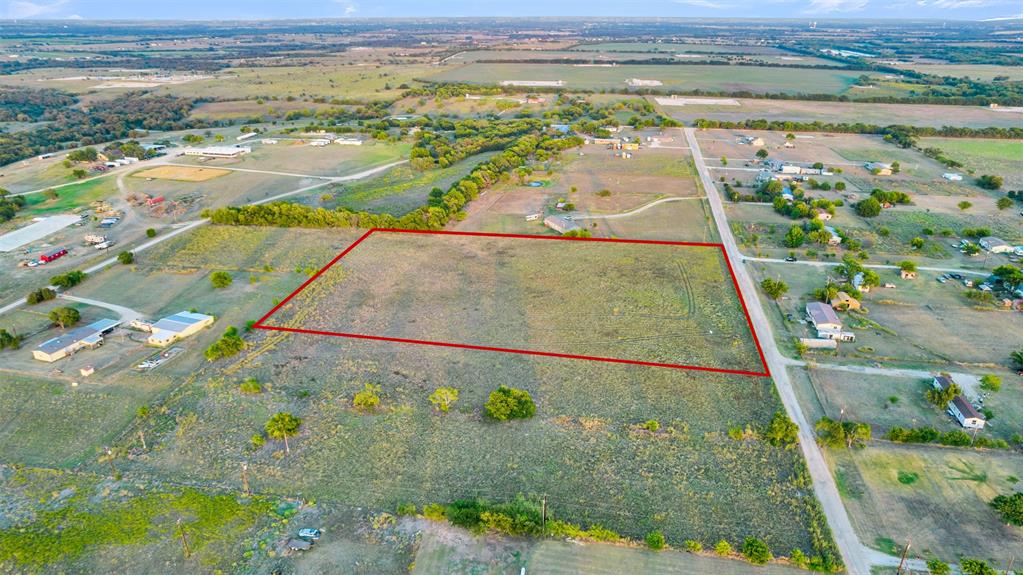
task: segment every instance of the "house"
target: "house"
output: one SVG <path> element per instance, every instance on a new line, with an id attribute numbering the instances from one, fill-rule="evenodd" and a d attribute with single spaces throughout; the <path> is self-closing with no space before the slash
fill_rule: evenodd
<path id="1" fill-rule="evenodd" d="M 881 175 L 885 176 L 893 174 L 893 169 L 891 164 L 878 162 L 869 162 L 863 166 L 870 172 L 876 175 Z"/>
<path id="2" fill-rule="evenodd" d="M 836 295 L 829 303 L 835 309 L 846 311 L 851 310 L 859 310 L 861 306 L 860 302 L 843 291 L 839 291 Z"/>
<path id="3" fill-rule="evenodd" d="M 949 181 L 962 181 L 963 179 L 962 175 L 955 173 L 944 173 L 941 177 Z"/>
<path id="4" fill-rule="evenodd" d="M 948 413 L 954 417 L 959 422 L 962 427 L 970 429 L 983 429 L 986 423 L 984 416 L 979 413 L 962 395 L 957 395 L 948 405 Z"/>
<path id="5" fill-rule="evenodd" d="M 104 337 L 120 324 L 120 320 L 108 319 L 103 319 L 82 327 L 73 329 L 62 335 L 44 342 L 33 351 L 33 357 L 38 360 L 46 362 L 54 362 L 71 355 L 83 349 L 99 347 L 103 342 Z"/>
<path id="6" fill-rule="evenodd" d="M 278 142 L 278 140 L 273 138 L 267 138 L 260 140 L 261 144 L 268 145 L 276 145 Z"/>
<path id="7" fill-rule="evenodd" d="M 917 278 L 917 272 L 913 271 L 901 270 L 900 275 L 901 279 L 911 280 Z"/>
<path id="8" fill-rule="evenodd" d="M 833 217 L 831 213 L 824 209 L 820 208 L 814 208 L 815 217 L 823 221 L 830 221 Z"/>
<path id="9" fill-rule="evenodd" d="M 183 155 L 192 156 L 196 156 L 218 158 L 234 158 L 251 152 L 251 147 L 243 146 L 212 146 L 203 148 L 186 148 Z"/>
<path id="10" fill-rule="evenodd" d="M 842 238 L 838 233 L 836 229 L 830 226 L 824 226 L 824 230 L 828 232 L 830 235 L 828 242 L 828 246 L 833 246 L 838 245 L 842 243 Z"/>
<path id="11" fill-rule="evenodd" d="M 818 338 L 842 341 L 855 341 L 855 334 L 842 331 L 842 324 L 834 310 L 830 305 L 819 302 L 811 302 L 806 305 L 806 315 L 818 333 Z"/>
<path id="12" fill-rule="evenodd" d="M 363 145 L 364 141 L 360 138 L 356 137 L 340 137 L 333 141 L 335 144 L 353 146 L 359 146 Z"/>
<path id="13" fill-rule="evenodd" d="M 324 138 L 319 139 L 314 139 L 309 142 L 309 145 L 315 147 L 324 147 L 330 144 L 332 141 Z"/>
<path id="14" fill-rule="evenodd" d="M 764 182 L 770 181 L 772 178 L 772 173 L 768 170 L 760 170 L 756 177 L 756 183 L 760 184 Z"/>
<path id="15" fill-rule="evenodd" d="M 932 386 L 935 390 L 944 391 L 948 390 L 953 385 L 957 385 L 950 374 L 944 373 L 932 378 Z"/>
<path id="16" fill-rule="evenodd" d="M 863 293 L 868 293 L 870 290 L 870 286 L 864 284 L 864 276 L 863 272 L 859 272 L 855 274 L 851 281 L 852 284 L 855 289 Z"/>
<path id="17" fill-rule="evenodd" d="M 213 316 L 186 311 L 182 311 L 159 320 L 150 327 L 151 335 L 147 340 L 147 344 L 163 347 L 194 334 L 204 328 L 213 324 L 215 319 Z"/>
<path id="18" fill-rule="evenodd" d="M 48 263 L 60 258 L 69 253 L 65 248 L 54 248 L 40 255 L 39 261 L 43 263 Z"/>
<path id="19" fill-rule="evenodd" d="M 980 239 L 979 242 L 980 246 L 992 253 L 1010 253 L 1014 251 L 1014 248 L 1006 242 L 1000 238 L 988 236 Z"/>
<path id="20" fill-rule="evenodd" d="M 583 229 L 580 225 L 564 217 L 551 215 L 546 217 L 544 220 L 544 224 L 548 227 L 562 234 L 569 233 L 567 232 Z"/>
<path id="21" fill-rule="evenodd" d="M 784 174 L 803 174 L 803 168 L 792 164 L 782 164 L 779 171 Z"/>

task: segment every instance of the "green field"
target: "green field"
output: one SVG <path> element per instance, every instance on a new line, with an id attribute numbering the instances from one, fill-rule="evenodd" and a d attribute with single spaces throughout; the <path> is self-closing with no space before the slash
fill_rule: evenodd
<path id="1" fill-rule="evenodd" d="M 1023 140 L 962 139 L 958 138 L 925 138 L 920 141 L 920 147 L 934 147 L 942 149 L 948 157 L 959 161 L 978 175 L 991 174 L 1002 176 L 1006 182 L 1005 189 L 1018 189 L 1023 185 Z M 1019 126 L 1020 120 L 1017 114 L 1016 122 Z"/>
<path id="2" fill-rule="evenodd" d="M 1019 66 L 979 64 L 924 64 L 900 65 L 922 73 L 940 76 L 967 77 L 977 80 L 990 81 L 997 76 L 1007 76 L 1012 81 L 1023 81 L 1023 69 Z"/>
<path id="3" fill-rule="evenodd" d="M 106 199 L 115 194 L 117 190 L 115 179 L 111 177 L 104 177 L 55 189 L 56 198 L 50 198 L 47 193 L 36 193 L 26 196 L 27 202 L 25 209 L 20 213 L 28 215 L 37 215 L 65 211 L 86 206 L 93 201 Z"/>
<path id="4" fill-rule="evenodd" d="M 455 68 L 450 68 L 424 78 L 433 81 L 469 83 L 490 85 L 506 81 L 565 81 L 564 88 L 594 90 L 627 88 L 626 79 L 633 78 L 662 81 L 663 85 L 655 89 L 662 90 L 748 91 L 766 93 L 818 93 L 845 94 L 857 79 L 858 73 L 833 70 L 792 69 L 747 66 L 685 65 L 626 65 L 611 67 L 585 67 L 557 64 L 542 65 L 530 64 L 469 64 Z"/>

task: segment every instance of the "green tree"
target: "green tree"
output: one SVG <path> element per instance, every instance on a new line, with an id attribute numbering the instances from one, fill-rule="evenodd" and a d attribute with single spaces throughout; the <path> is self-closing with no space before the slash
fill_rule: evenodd
<path id="1" fill-rule="evenodd" d="M 841 181 L 835 183 L 834 188 L 837 191 L 845 191 L 847 186 L 845 182 Z"/>
<path id="2" fill-rule="evenodd" d="M 210 345 L 205 351 L 204 355 L 208 361 L 214 361 L 221 358 L 233 356 L 245 348 L 245 343 L 234 326 L 229 326 L 219 340 Z"/>
<path id="3" fill-rule="evenodd" d="M 981 175 L 977 181 L 977 185 L 982 188 L 990 190 L 997 190 L 1001 188 L 1004 182 L 1002 176 L 992 175 Z"/>
<path id="4" fill-rule="evenodd" d="M 157 235 L 157 231 L 153 228 L 147 228 L 146 232 L 146 236 L 149 238 L 153 238 Z"/>
<path id="5" fill-rule="evenodd" d="M 429 400 L 434 406 L 438 410 L 445 413 L 449 411 L 450 407 L 459 399 L 459 389 L 451 387 L 439 387 L 429 396 Z"/>
<path id="6" fill-rule="evenodd" d="M 749 562 L 755 565 L 762 565 L 770 561 L 773 557 L 766 543 L 754 537 L 747 537 L 744 541 L 742 547 L 742 554 Z"/>
<path id="7" fill-rule="evenodd" d="M 226 288 L 232 284 L 233 279 L 229 273 L 225 271 L 216 271 L 211 274 L 210 278 L 213 288 L 220 289 Z"/>
<path id="8" fill-rule="evenodd" d="M 845 448 L 862 447 L 871 437 L 871 430 L 868 424 L 848 421 L 836 421 L 824 416 L 818 421 L 816 428 L 819 439 L 824 445 L 834 448 Z"/>
<path id="9" fill-rule="evenodd" d="M 265 429 L 267 436 L 273 439 L 285 441 L 286 453 L 290 454 L 290 448 L 288 442 L 288 437 L 296 435 L 302 423 L 301 419 L 296 417 L 288 412 L 278 412 L 271 417 L 265 424 Z"/>
<path id="10" fill-rule="evenodd" d="M 118 262 L 125 265 L 131 265 L 134 261 L 134 256 L 133 252 L 129 251 L 122 251 L 117 257 Z"/>
<path id="11" fill-rule="evenodd" d="M 257 379 L 253 377 L 249 377 L 240 384 L 239 389 L 242 393 L 254 395 L 259 394 L 264 390 Z"/>
<path id="12" fill-rule="evenodd" d="M 798 427 L 796 423 L 789 418 L 785 412 L 780 410 L 775 412 L 774 416 L 768 426 L 764 436 L 767 441 L 775 446 L 782 446 L 790 448 L 798 444 Z"/>
<path id="13" fill-rule="evenodd" d="M 56 292 L 49 288 L 41 288 L 29 293 L 26 297 L 27 304 L 32 305 L 45 301 L 48 301 L 56 298 Z"/>
<path id="14" fill-rule="evenodd" d="M 919 249 L 923 248 L 925 244 L 925 240 L 920 237 L 914 237 L 910 243 L 911 247 L 915 249 Z"/>
<path id="15" fill-rule="evenodd" d="M 856 203 L 854 206 L 856 213 L 862 217 L 869 218 L 878 216 L 881 211 L 881 204 L 874 197 L 869 197 Z"/>
<path id="16" fill-rule="evenodd" d="M 949 565 L 939 559 L 935 558 L 927 561 L 927 567 L 930 575 L 951 575 L 951 569 Z"/>
<path id="17" fill-rule="evenodd" d="M 72 171 L 72 176 L 76 179 L 83 179 L 88 175 L 85 169 L 77 168 Z"/>
<path id="18" fill-rule="evenodd" d="M 969 201 L 963 200 L 964 201 L 960 201 L 957 205 L 960 210 L 964 211 L 970 208 L 973 204 Z"/>
<path id="19" fill-rule="evenodd" d="M 59 307 L 50 311 L 49 318 L 53 323 L 57 325 L 62 329 L 73 325 L 79 322 L 81 318 L 80 313 L 76 309 L 69 307 Z"/>
<path id="20" fill-rule="evenodd" d="M 957 384 L 953 383 L 944 389 L 939 389 L 932 387 L 928 388 L 925 394 L 926 399 L 931 403 L 940 409 L 944 410 L 949 402 L 962 393 L 961 389 Z"/>
<path id="21" fill-rule="evenodd" d="M 987 374 L 981 377 L 980 384 L 981 388 L 987 391 L 998 392 L 1001 388 L 1002 382 L 999 376 L 992 374 Z"/>
<path id="22" fill-rule="evenodd" d="M 783 281 L 770 278 L 766 278 L 761 282 L 761 286 L 765 293 L 774 300 L 778 299 L 788 291 L 788 285 Z"/>
<path id="23" fill-rule="evenodd" d="M 733 551 L 732 547 L 727 540 L 722 539 L 717 542 L 714 547 L 714 551 L 717 555 L 722 556 L 726 556 L 730 555 Z"/>
<path id="24" fill-rule="evenodd" d="M 722 166 L 726 166 L 728 165 L 728 161 L 727 157 L 723 156 L 720 159 L 721 164 Z"/>
<path id="25" fill-rule="evenodd" d="M 646 535 L 645 542 L 650 549 L 657 551 L 664 549 L 666 545 L 666 540 L 664 534 L 660 531 L 652 531 Z"/>
<path id="26" fill-rule="evenodd" d="M 363 389 L 355 394 L 353 398 L 353 405 L 357 410 L 364 411 L 373 411 L 378 407 L 381 401 L 379 395 L 381 390 L 381 386 L 368 383 L 365 383 Z"/>
<path id="27" fill-rule="evenodd" d="M 964 559 L 960 564 L 960 568 L 963 575 L 999 575 L 997 571 L 988 565 L 985 561 L 977 559 Z"/>
<path id="28" fill-rule="evenodd" d="M 756 157 L 761 160 L 766 159 L 769 155 L 768 149 L 762 148 L 756 152 Z"/>
<path id="29" fill-rule="evenodd" d="M 917 265 L 914 261 L 905 260 L 899 263 L 901 271 L 912 273 L 917 271 Z"/>
<path id="30" fill-rule="evenodd" d="M 0 350 L 7 349 L 19 349 L 23 338 L 21 335 L 9 333 L 6 329 L 0 329 Z"/>
<path id="31" fill-rule="evenodd" d="M 499 421 L 504 421 L 510 419 L 524 419 L 532 417 L 535 413 L 535 405 L 528 391 L 508 387 L 502 385 L 491 393 L 485 405 L 485 410 L 488 416 Z"/>
<path id="32" fill-rule="evenodd" d="M 805 241 L 805 234 L 803 230 L 800 226 L 793 225 L 789 229 L 785 236 L 784 243 L 788 248 L 797 248 L 803 245 Z"/>
<path id="33" fill-rule="evenodd" d="M 1007 523 L 1018 526 L 1023 526 L 1023 492 L 1017 492 L 1009 495 L 999 495 L 992 500 L 991 506 L 999 512 Z"/>
<path id="34" fill-rule="evenodd" d="M 996 205 L 999 210 L 1005 210 L 1013 205 L 1013 200 L 1007 197 L 1002 197 L 997 200 Z"/>
<path id="35" fill-rule="evenodd" d="M 1023 350 L 1018 350 L 1010 353 L 1010 358 L 1017 368 L 1023 369 Z"/>

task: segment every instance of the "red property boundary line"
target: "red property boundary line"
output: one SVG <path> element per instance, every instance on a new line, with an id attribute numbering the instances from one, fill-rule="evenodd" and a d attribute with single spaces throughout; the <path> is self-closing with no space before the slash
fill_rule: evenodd
<path id="1" fill-rule="evenodd" d="M 770 371 L 731 263 L 724 245 L 719 243 L 713 243 L 603 238 L 590 238 L 478 232 L 413 230 L 384 228 L 372 228 L 330 261 L 256 322 L 252 328 L 274 331 L 422 345 L 549 357 L 668 368 L 741 375 L 759 377 L 770 377 Z M 540 351 L 457 343 L 316 330 L 264 325 L 267 320 L 366 239 L 374 233 L 424 234 L 529 239 L 560 241 L 582 241 L 677 246 L 715 247 L 721 250 L 763 367 L 762 371 L 755 371 L 644 361 L 605 357 Z"/>

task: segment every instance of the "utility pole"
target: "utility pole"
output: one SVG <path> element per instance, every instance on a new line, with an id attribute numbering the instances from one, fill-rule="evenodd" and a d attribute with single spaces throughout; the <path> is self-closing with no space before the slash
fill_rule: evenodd
<path id="1" fill-rule="evenodd" d="M 184 551 L 184 557 L 187 559 L 190 555 L 190 551 L 185 531 L 181 525 L 181 517 L 177 521 L 178 530 L 179 530 L 181 538 Z"/>
<path id="2" fill-rule="evenodd" d="M 148 451 L 143 430 L 140 429 L 138 433 L 144 451 Z"/>
<path id="3" fill-rule="evenodd" d="M 897 570 L 896 575 L 902 575 L 904 567 L 906 563 L 909 549 L 911 544 L 908 539 L 902 554 L 899 566 Z"/>
<path id="4" fill-rule="evenodd" d="M 246 496 L 252 495 L 251 494 L 248 477 L 248 464 L 243 462 L 242 467 L 242 478 L 243 490 Z"/>
<path id="5" fill-rule="evenodd" d="M 541 502 L 541 508 L 542 528 L 545 532 L 546 527 L 547 515 L 547 494 L 543 494 Z"/>

